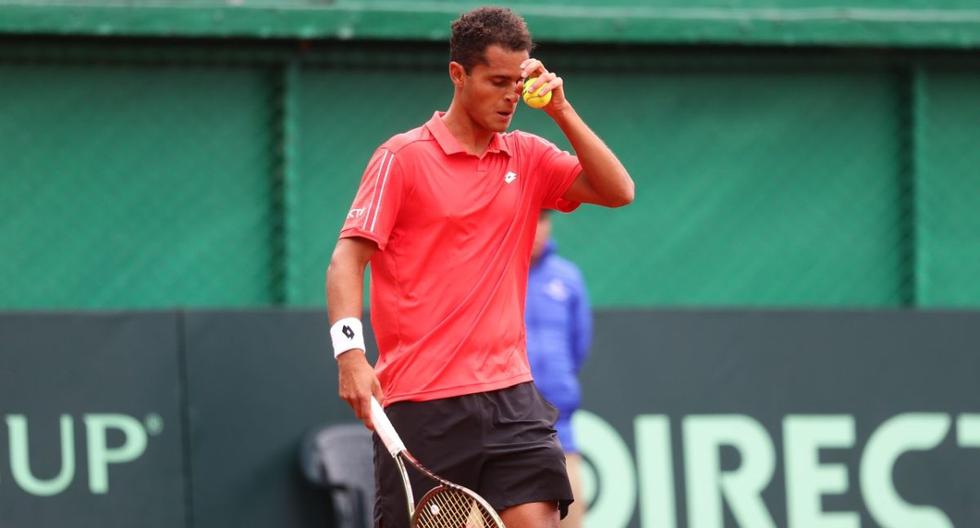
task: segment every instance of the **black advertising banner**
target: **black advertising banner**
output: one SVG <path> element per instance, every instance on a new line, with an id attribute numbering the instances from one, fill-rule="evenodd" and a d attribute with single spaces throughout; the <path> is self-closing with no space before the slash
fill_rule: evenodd
<path id="1" fill-rule="evenodd" d="M 633 312 L 598 313 L 596 341 L 584 372 L 584 409 L 574 424 L 582 439 L 592 505 L 587 526 L 639 526 L 644 528 L 785 527 L 980 527 L 980 315 L 964 313 L 799 312 Z"/>
<path id="2" fill-rule="evenodd" d="M 602 311 L 596 314 L 596 340 L 583 373 L 584 406 L 575 420 L 584 459 L 589 528 L 776 528 L 939 528 L 980 526 L 980 313 L 800 311 L 690 311 Z M 327 495 L 302 480 L 298 465 L 300 439 L 311 427 L 354 421 L 353 414 L 337 397 L 336 374 L 323 310 L 224 312 L 71 314 L 15 313 L 0 315 L 0 528 L 123 527 L 210 528 L 219 526 L 300 528 L 331 525 Z"/>
<path id="3" fill-rule="evenodd" d="M 179 376 L 177 314 L 169 313 L 132 315 L 122 313 L 93 315 L 67 314 L 14 314 L 0 316 L 0 473 L 0 528 L 97 528 L 130 526 L 172 528 L 184 525 L 186 517 Z"/>

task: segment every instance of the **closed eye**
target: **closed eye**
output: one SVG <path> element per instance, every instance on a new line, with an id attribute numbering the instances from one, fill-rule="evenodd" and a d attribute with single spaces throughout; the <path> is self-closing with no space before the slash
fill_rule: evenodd
<path id="1" fill-rule="evenodd" d="M 514 78 L 502 76 L 496 76 L 490 79 L 495 86 L 503 88 L 507 87 L 508 88 L 515 85 L 520 83 L 520 80 Z"/>

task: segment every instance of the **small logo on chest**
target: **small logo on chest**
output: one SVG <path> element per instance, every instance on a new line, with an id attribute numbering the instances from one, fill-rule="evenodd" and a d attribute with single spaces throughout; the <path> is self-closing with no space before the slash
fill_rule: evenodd
<path id="1" fill-rule="evenodd" d="M 509 171 L 505 174 L 504 178 L 504 182 L 508 184 L 512 183 L 513 182 L 517 179 L 517 175 L 514 171 Z"/>

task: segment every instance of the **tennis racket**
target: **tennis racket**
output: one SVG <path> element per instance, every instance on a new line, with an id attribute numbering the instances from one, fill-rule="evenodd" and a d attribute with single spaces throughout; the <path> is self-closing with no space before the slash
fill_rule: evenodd
<path id="1" fill-rule="evenodd" d="M 491 506 L 481 497 L 469 489 L 446 480 L 434 474 L 415 459 L 408 451 L 376 399 L 372 396 L 372 412 L 371 417 L 375 430 L 395 461 L 404 485 L 411 528 L 505 528 L 504 524 Z M 427 492 L 416 505 L 404 462 L 406 462 L 430 479 L 438 483 L 436 487 Z"/>

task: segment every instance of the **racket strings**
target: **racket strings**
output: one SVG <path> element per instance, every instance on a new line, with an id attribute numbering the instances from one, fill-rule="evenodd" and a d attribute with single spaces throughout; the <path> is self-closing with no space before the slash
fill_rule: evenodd
<path id="1" fill-rule="evenodd" d="M 444 487 L 426 496 L 417 508 L 413 528 L 502 528 L 477 500 L 460 490 Z"/>

